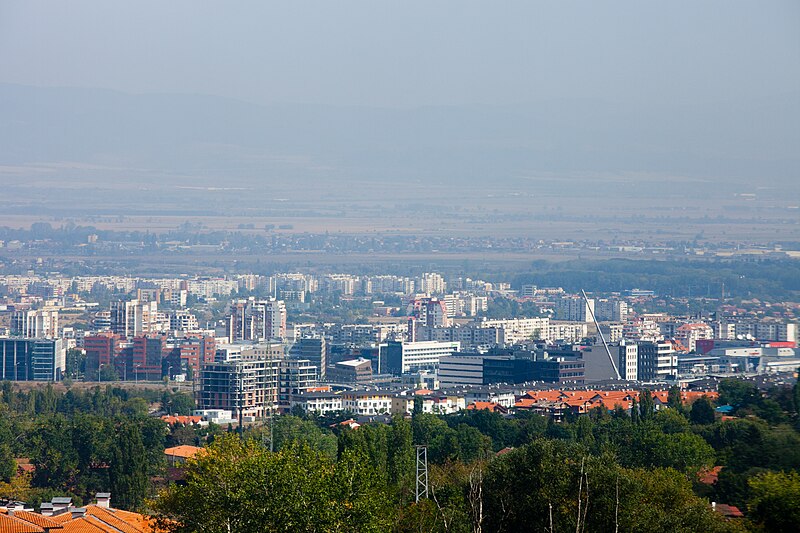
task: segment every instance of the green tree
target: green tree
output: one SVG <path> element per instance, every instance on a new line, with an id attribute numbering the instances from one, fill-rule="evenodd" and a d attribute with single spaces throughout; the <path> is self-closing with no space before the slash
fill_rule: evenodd
<path id="1" fill-rule="evenodd" d="M 715 411 L 708 397 L 704 395 L 700 398 L 694 401 L 691 406 L 690 417 L 691 423 L 699 425 L 710 424 L 715 421 Z"/>
<path id="2" fill-rule="evenodd" d="M 736 409 L 745 408 L 758 402 L 761 397 L 759 390 L 753 384 L 737 379 L 724 379 L 718 384 L 719 400 L 719 405 L 731 405 Z"/>
<path id="3" fill-rule="evenodd" d="M 195 408 L 195 402 L 191 395 L 182 392 L 172 393 L 168 391 L 163 391 L 160 403 L 161 403 L 161 410 L 168 414 L 188 416 L 192 414 Z"/>
<path id="4" fill-rule="evenodd" d="M 325 454 L 334 459 L 337 455 L 337 438 L 330 430 L 320 428 L 314 423 L 292 415 L 283 415 L 274 419 L 272 437 L 274 441 L 273 450 L 278 450 L 296 443 L 302 443 L 313 449 Z M 261 442 L 268 442 L 270 435 L 264 435 Z M 269 432 L 269 428 L 265 427 L 261 431 Z"/>
<path id="5" fill-rule="evenodd" d="M 10 482 L 15 475 L 17 468 L 13 453 L 8 443 L 2 443 L 0 446 L 0 482 L 4 482 L 6 483 Z"/>
<path id="6" fill-rule="evenodd" d="M 513 531 L 568 531 L 575 530 L 591 532 L 624 531 L 670 532 L 677 531 L 736 531 L 739 526 L 729 523 L 712 511 L 708 503 L 694 495 L 690 483 L 684 474 L 672 469 L 628 469 L 619 467 L 611 456 L 591 456 L 579 445 L 557 443 L 553 441 L 536 441 L 514 450 L 492 461 L 487 470 L 483 489 L 485 522 L 484 532 Z M 520 494 L 519 487 L 525 487 L 524 495 Z"/>
<path id="7" fill-rule="evenodd" d="M 776 472 L 768 472 L 754 476 L 748 482 L 753 495 L 747 507 L 753 520 L 764 526 L 765 530 L 777 532 L 796 532 L 800 522 L 800 473 L 795 471 L 790 473 Z"/>
<path id="8" fill-rule="evenodd" d="M 257 442 L 250 440 L 241 441 L 230 435 L 217 440 L 205 453 L 187 463 L 185 485 L 173 485 L 162 491 L 153 506 L 162 519 L 163 530 L 177 533 L 202 531 L 207 532 L 315 532 L 319 531 L 342 532 L 377 532 L 389 530 L 394 518 L 387 494 L 378 474 L 366 458 L 351 450 L 346 450 L 338 461 L 301 444 L 288 446 L 275 453 L 268 452 Z"/>
<path id="9" fill-rule="evenodd" d="M 68 491 L 74 482 L 79 466 L 79 458 L 70 438 L 71 428 L 66 418 L 61 415 L 51 415 L 38 418 L 31 434 L 32 459 L 35 469 L 32 483 L 33 487 L 52 488 Z"/>
<path id="10" fill-rule="evenodd" d="M 414 488 L 414 479 L 415 451 L 413 445 L 413 434 L 410 422 L 400 415 L 396 415 L 393 419 L 387 438 L 388 466 L 388 478 L 390 485 L 395 487 L 401 502 L 410 501 Z"/>
<path id="11" fill-rule="evenodd" d="M 682 413 L 684 408 L 680 389 L 677 385 L 673 385 L 668 392 L 668 403 L 669 407 L 674 409 Z"/>
<path id="12" fill-rule="evenodd" d="M 798 379 L 793 386 L 792 390 L 793 396 L 794 409 L 795 413 L 800 414 L 800 379 Z M 800 367 L 796 371 L 797 375 L 800 376 Z"/>
<path id="13" fill-rule="evenodd" d="M 131 510 L 139 508 L 147 494 L 148 485 L 147 468 L 147 455 L 138 425 L 130 422 L 125 422 L 117 429 L 115 444 L 112 449 L 109 472 L 111 491 L 118 506 L 122 508 Z"/>
<path id="14" fill-rule="evenodd" d="M 112 366 L 108 365 L 103 365 L 100 370 L 98 380 L 102 382 L 119 381 L 120 377 L 116 369 Z"/>
<path id="15" fill-rule="evenodd" d="M 682 472 L 695 472 L 704 467 L 713 466 L 715 455 L 713 448 L 701 437 L 692 433 L 678 433 L 664 436 L 656 441 L 656 445 L 653 450 L 653 459 L 655 466 L 671 467 Z"/>
<path id="16" fill-rule="evenodd" d="M 76 348 L 70 348 L 66 353 L 65 371 L 64 376 L 73 379 L 80 379 L 85 371 L 85 363 L 86 357 L 84 351 Z"/>
<path id="17" fill-rule="evenodd" d="M 682 433 L 688 431 L 690 426 L 688 420 L 678 411 L 674 409 L 663 409 L 656 413 L 653 420 L 660 428 L 663 433 L 668 434 Z"/>
<path id="18" fill-rule="evenodd" d="M 639 415 L 641 421 L 647 421 L 653 418 L 655 411 L 654 400 L 651 391 L 648 389 L 641 389 L 639 397 Z"/>

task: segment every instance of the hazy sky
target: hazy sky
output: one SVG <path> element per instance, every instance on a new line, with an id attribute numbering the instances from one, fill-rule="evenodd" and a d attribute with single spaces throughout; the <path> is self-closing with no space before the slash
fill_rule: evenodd
<path id="1" fill-rule="evenodd" d="M 251 1 L 221 2 L 160 0 L 131 2 L 7 0 L 0 2 L 0 83 L 111 88 L 125 91 L 199 93 L 234 97 L 256 102 L 295 102 L 397 106 L 479 103 L 495 104 L 522 103 L 555 98 L 593 98 L 642 104 L 653 102 L 678 104 L 767 98 L 800 90 L 800 0 L 773 1 L 588 1 L 584 2 L 362 1 Z"/>

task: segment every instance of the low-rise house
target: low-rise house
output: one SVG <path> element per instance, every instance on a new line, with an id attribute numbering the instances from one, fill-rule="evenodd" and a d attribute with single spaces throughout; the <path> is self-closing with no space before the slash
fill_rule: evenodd
<path id="1" fill-rule="evenodd" d="M 203 448 L 187 445 L 180 445 L 175 447 L 165 449 L 164 452 L 170 466 L 174 466 L 185 463 L 189 459 L 195 456 L 203 451 Z"/>
<path id="2" fill-rule="evenodd" d="M 72 532 L 115 533 L 123 532 L 130 533 L 158 533 L 158 529 L 148 517 L 137 513 L 111 508 L 111 495 L 107 493 L 98 493 L 96 503 L 81 507 L 73 507 L 71 498 L 54 498 L 49 502 L 41 503 L 40 514 L 18 506 L 0 508 L 0 532 L 5 533 L 53 533 Z"/>
<path id="3" fill-rule="evenodd" d="M 497 403 L 491 402 L 484 402 L 480 401 L 472 403 L 465 408 L 468 410 L 487 410 L 491 412 L 503 414 L 507 414 L 509 409 Z"/>
<path id="4" fill-rule="evenodd" d="M 349 391 L 341 394 L 342 398 L 342 406 L 345 411 L 350 411 L 359 415 L 366 415 L 390 413 L 392 408 L 392 402 L 394 395 L 388 392 L 374 391 Z"/>
<path id="5" fill-rule="evenodd" d="M 318 392 L 306 392 L 293 396 L 291 400 L 291 408 L 298 406 L 308 413 L 315 413 L 322 416 L 337 412 L 344 410 L 343 399 L 340 393 L 328 391 L 322 391 Z"/>
<path id="6" fill-rule="evenodd" d="M 170 426 L 174 426 L 179 424 L 187 426 L 190 425 L 199 425 L 203 426 L 208 424 L 208 422 L 203 420 L 202 416 L 171 415 L 165 415 L 160 418 Z"/>

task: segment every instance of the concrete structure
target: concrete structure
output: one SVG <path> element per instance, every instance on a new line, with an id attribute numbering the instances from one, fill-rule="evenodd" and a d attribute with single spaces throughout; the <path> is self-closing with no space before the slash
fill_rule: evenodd
<path id="1" fill-rule="evenodd" d="M 231 341 L 247 341 L 282 340 L 286 338 L 286 328 L 287 314 L 284 300 L 277 300 L 273 298 L 265 300 L 257 300 L 251 298 L 247 300 L 235 300 L 231 305 L 228 320 L 228 336 Z"/>
<path id="2" fill-rule="evenodd" d="M 600 329 L 606 341 L 612 343 L 616 343 L 620 341 L 624 338 L 623 331 L 624 333 L 624 325 L 621 323 L 613 323 L 608 322 L 600 324 Z"/>
<path id="3" fill-rule="evenodd" d="M 587 322 L 592 322 L 592 313 L 595 309 L 595 299 L 588 299 L 588 304 L 581 296 L 565 296 L 556 301 L 556 313 L 559 319 L 568 321 Z"/>
<path id="4" fill-rule="evenodd" d="M 235 422 L 236 420 L 232 411 L 219 409 L 201 409 L 199 410 L 194 410 L 192 415 L 201 417 L 205 421 L 219 425 L 231 423 Z"/>
<path id="5" fill-rule="evenodd" d="M 686 349 L 691 352 L 696 351 L 696 342 L 699 340 L 708 340 L 714 338 L 714 331 L 709 325 L 702 323 L 693 323 L 689 324 L 684 324 L 678 327 L 675 331 L 674 337 L 681 342 Z"/>
<path id="6" fill-rule="evenodd" d="M 308 360 L 317 367 L 319 379 L 325 379 L 326 375 L 327 361 L 327 344 L 324 337 L 304 337 L 297 340 L 290 350 L 290 357 Z"/>
<path id="7" fill-rule="evenodd" d="M 180 310 L 170 313 L 170 331 L 191 332 L 195 332 L 200 329 L 197 317 L 188 311 L 184 310 Z"/>
<path id="8" fill-rule="evenodd" d="M 292 408 L 298 406 L 309 413 L 315 413 L 321 416 L 344 411 L 343 400 L 341 393 L 333 392 L 306 392 L 293 396 L 290 403 Z"/>
<path id="9" fill-rule="evenodd" d="M 605 348 L 601 343 L 583 350 L 583 357 L 585 364 L 585 382 L 589 383 L 597 381 L 616 379 L 616 375 Z M 622 380 L 634 381 L 638 379 L 638 344 L 623 341 L 617 344 L 609 344 L 609 350 Z"/>
<path id="10" fill-rule="evenodd" d="M 165 328 L 159 327 L 158 316 L 157 301 L 143 302 L 135 299 L 128 301 L 117 301 L 111 303 L 111 310 L 110 323 L 111 331 L 124 337 L 132 337 L 147 334 L 164 330 Z"/>
<path id="11" fill-rule="evenodd" d="M 638 342 L 638 370 L 637 375 L 639 381 L 661 381 L 675 379 L 678 373 L 678 358 L 673 346 L 669 341 L 658 341 L 654 342 L 646 341 Z"/>
<path id="12" fill-rule="evenodd" d="M 342 401 L 342 406 L 345 411 L 350 411 L 359 415 L 390 414 L 392 407 L 392 402 L 394 395 L 388 392 L 372 391 L 350 391 L 341 393 Z"/>
<path id="13" fill-rule="evenodd" d="M 216 409 L 231 410 L 237 417 L 241 410 L 242 416 L 251 419 L 263 417 L 276 408 L 278 403 L 278 388 L 281 359 L 246 360 L 207 363 L 203 366 L 197 400 L 197 409 Z"/>
<path id="14" fill-rule="evenodd" d="M 26 338 L 57 338 L 59 331 L 59 314 L 58 310 L 32 310 L 28 311 L 18 311 L 13 313 L 11 319 L 11 335 Z"/>
<path id="15" fill-rule="evenodd" d="M 550 322 L 549 318 L 535 318 L 492 319 L 483 319 L 475 324 L 481 328 L 497 328 L 501 330 L 500 341 L 502 345 L 508 346 L 528 341 L 534 339 L 547 339 L 550 334 Z"/>
<path id="16" fill-rule="evenodd" d="M 597 320 L 602 321 L 623 322 L 627 321 L 629 313 L 628 305 L 626 301 L 611 299 L 600 299 L 595 301 L 595 311 Z"/>
<path id="17" fill-rule="evenodd" d="M 445 342 L 427 341 L 425 342 L 389 342 L 379 346 L 379 362 L 378 373 L 389 373 L 398 375 L 412 371 L 424 369 L 438 369 L 440 358 L 453 354 L 460 349 L 460 342 Z"/>
<path id="18" fill-rule="evenodd" d="M 284 412 L 290 411 L 292 398 L 316 386 L 318 380 L 317 367 L 311 361 L 303 359 L 286 359 L 281 361 L 279 375 L 279 389 L 278 394 L 279 408 Z"/>
<path id="19" fill-rule="evenodd" d="M 416 279 L 416 290 L 423 293 L 434 294 L 443 294 L 446 290 L 446 283 L 443 277 L 437 273 L 425 273 Z"/>
<path id="20" fill-rule="evenodd" d="M 448 311 L 444 300 L 428 297 L 414 299 L 410 302 L 407 308 L 407 314 L 416 318 L 416 323 L 421 326 L 438 327 L 446 327 L 450 325 L 450 321 Z"/>
<path id="21" fill-rule="evenodd" d="M 337 383 L 366 383 L 370 382 L 373 376 L 371 360 L 362 358 L 337 362 L 333 366 L 328 368 L 327 381 Z"/>

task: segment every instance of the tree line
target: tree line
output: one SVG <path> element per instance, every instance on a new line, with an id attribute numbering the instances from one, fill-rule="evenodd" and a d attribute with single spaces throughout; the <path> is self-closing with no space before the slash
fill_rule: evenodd
<path id="1" fill-rule="evenodd" d="M 71 495 L 77 504 L 89 501 L 96 492 L 112 492 L 113 506 L 154 513 L 169 531 L 365 531 L 498 532 L 528 530 L 569 531 L 794 531 L 800 520 L 800 422 L 798 385 L 761 390 L 746 381 L 726 380 L 719 385 L 719 403 L 731 406 L 732 414 L 723 420 L 706 397 L 684 406 L 676 388 L 669 392 L 669 407 L 656 411 L 648 393 L 630 411 L 597 409 L 558 423 L 529 412 L 511 417 L 477 409 L 444 416 L 415 411 L 412 417 L 396 417 L 388 424 L 372 423 L 353 429 L 339 423 L 353 413 L 319 417 L 299 412 L 275 417 L 274 423 L 250 426 L 240 435 L 231 427 L 168 426 L 150 411 L 188 412 L 192 399 L 170 389 L 130 391 L 114 387 L 59 391 L 50 386 L 24 392 L 7 383 L 0 384 L 0 498 L 19 499 L 35 505 L 54 496 Z M 164 448 L 180 444 L 204 446 L 207 451 L 187 465 L 185 482 L 165 486 Z M 416 446 L 427 447 L 429 492 L 426 498 L 416 501 Z M 747 517 L 734 522 L 711 510 L 711 501 L 736 505 Z M 15 458 L 30 458 L 33 474 L 17 475 Z M 704 474 L 721 465 L 716 483 L 701 483 Z"/>
<path id="2" fill-rule="evenodd" d="M 558 424 L 538 415 L 525 413 L 510 417 L 487 411 L 470 411 L 444 416 L 416 412 L 410 419 L 397 416 L 390 424 L 369 424 L 353 429 L 337 424 L 347 413 L 337 417 L 279 416 L 272 429 L 252 427 L 241 438 L 228 434 L 217 439 L 206 454 L 188 464 L 186 484 L 168 487 L 151 504 L 166 529 L 178 533 L 198 531 L 404 531 L 457 532 L 573 531 L 795 531 L 800 518 L 796 497 L 800 494 L 800 438 L 798 432 L 797 387 L 761 391 L 746 382 L 726 381 L 720 386 L 723 401 L 735 401 L 734 418 L 723 420 L 706 397 L 684 406 L 676 389 L 670 395 L 670 407 L 656 411 L 648 394 L 629 412 L 596 410 Z M 427 446 L 429 496 L 416 502 L 415 446 Z M 731 521 L 712 509 L 711 501 L 739 506 L 748 517 Z M 708 486 L 700 480 L 713 466 L 723 466 L 717 482 Z M 773 402 L 781 408 L 781 418 L 773 416 Z"/>

